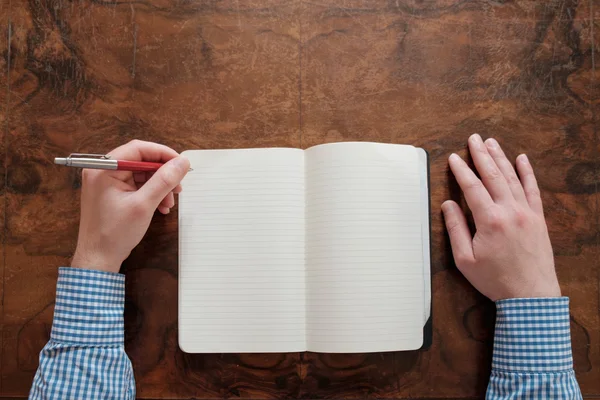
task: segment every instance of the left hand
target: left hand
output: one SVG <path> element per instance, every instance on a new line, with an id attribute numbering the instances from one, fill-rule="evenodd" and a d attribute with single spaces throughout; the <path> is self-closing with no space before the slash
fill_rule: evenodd
<path id="1" fill-rule="evenodd" d="M 114 150 L 109 153 L 113 158 L 140 161 L 166 162 L 159 170 L 153 173 L 83 169 L 82 176 L 81 213 L 78 242 L 71 266 L 113 272 L 118 272 L 122 263 L 146 233 L 155 210 L 167 215 L 175 203 L 173 194 L 181 191 L 180 182 L 189 170 L 189 160 L 168 147 L 154 143 L 135 140 Z"/>

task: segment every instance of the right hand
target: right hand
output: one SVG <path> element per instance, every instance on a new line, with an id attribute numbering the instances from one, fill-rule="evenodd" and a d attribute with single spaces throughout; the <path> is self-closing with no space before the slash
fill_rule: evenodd
<path id="1" fill-rule="evenodd" d="M 81 213 L 78 242 L 71 266 L 113 272 L 118 272 L 122 263 L 142 239 L 156 210 L 166 215 L 175 202 L 173 193 L 177 193 L 181 190 L 180 183 L 189 170 L 189 161 L 175 151 L 165 146 L 154 143 L 135 140 L 108 153 L 115 159 L 123 159 L 135 161 L 165 162 L 163 166 L 154 173 L 134 173 L 126 171 L 112 171 L 85 169 L 82 174 Z"/>
<path id="2" fill-rule="evenodd" d="M 469 137 L 469 149 L 481 181 L 458 155 L 452 154 L 449 159 L 450 167 L 460 186 L 473 216 L 477 232 L 472 236 L 463 212 L 456 202 L 448 200 L 441 205 L 449 234 L 454 258 L 457 267 L 475 288 L 493 301 L 510 298 L 547 297 L 559 297 L 561 293 L 554 267 L 553 253 L 545 221 L 540 193 L 531 164 L 525 155 L 520 155 L 516 161 L 519 177 L 495 139 L 489 139 L 484 143 L 478 134 Z"/>

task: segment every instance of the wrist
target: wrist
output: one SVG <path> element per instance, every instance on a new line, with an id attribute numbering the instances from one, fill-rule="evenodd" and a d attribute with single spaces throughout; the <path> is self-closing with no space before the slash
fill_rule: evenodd
<path id="1" fill-rule="evenodd" d="M 93 252 L 81 250 L 78 245 L 71 262 L 71 267 L 117 273 L 119 272 L 122 261 L 118 261 L 107 255 L 100 252 Z"/>
<path id="2" fill-rule="evenodd" d="M 524 287 L 519 290 L 513 290 L 507 291 L 502 295 L 497 296 L 493 301 L 496 301 L 512 299 L 543 298 L 556 298 L 562 296 L 560 287 L 558 282 L 543 285 L 533 286 Z"/>

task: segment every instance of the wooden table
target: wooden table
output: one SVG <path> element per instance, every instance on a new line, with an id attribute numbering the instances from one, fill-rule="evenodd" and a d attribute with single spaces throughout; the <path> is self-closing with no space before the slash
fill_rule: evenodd
<path id="1" fill-rule="evenodd" d="M 571 298 L 573 350 L 577 377 L 585 396 L 600 397 L 599 259 L 600 255 L 600 143 L 598 139 L 600 104 L 599 72 L 600 4 L 597 0 L 512 1 L 406 0 L 318 0 L 314 1 L 248 0 L 118 0 L 11 0 L 0 4 L 0 83 L 2 135 L 2 265 L 2 306 L 1 396 L 26 397 L 37 364 L 38 354 L 50 334 L 57 267 L 68 263 L 76 242 L 80 177 L 78 171 L 53 166 L 52 159 L 73 151 L 104 152 L 134 138 L 162 142 L 176 149 L 284 146 L 304 148 L 325 142 L 359 140 L 414 144 L 429 150 L 432 162 L 433 276 L 434 345 L 427 351 L 342 355 L 308 353 L 188 355 L 179 351 L 177 341 L 177 213 L 156 217 L 147 236 L 122 267 L 127 276 L 126 348 L 134 366 L 140 398 L 398 397 L 403 398 L 478 398 L 484 395 L 490 369 L 495 307 L 466 282 L 454 265 L 439 209 L 443 199 L 461 197 L 447 169 L 447 156 L 454 150 L 465 156 L 466 138 L 473 132 L 496 137 L 511 157 L 525 151 L 533 160 L 541 187 L 562 290 Z"/>

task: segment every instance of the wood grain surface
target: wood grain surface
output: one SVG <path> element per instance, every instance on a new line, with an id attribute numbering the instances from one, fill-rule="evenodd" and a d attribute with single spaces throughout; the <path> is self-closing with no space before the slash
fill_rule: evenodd
<path id="1" fill-rule="evenodd" d="M 599 79 L 600 1 L 596 0 L 326 0 L 304 1 L 266 0 L 5 0 L 0 3 L 0 134 L 1 240 L 1 366 L 0 397 L 26 397 L 37 365 L 38 353 L 48 339 L 51 326 L 57 266 L 68 264 L 77 235 L 80 177 L 78 171 L 54 166 L 51 159 L 73 151 L 104 152 L 134 138 L 163 142 L 179 151 L 192 148 L 221 148 L 275 146 L 307 147 L 325 142 L 359 140 L 414 144 L 426 148 L 431 155 L 434 345 L 427 351 L 343 355 L 308 353 L 274 354 L 183 354 L 177 345 L 177 213 L 156 217 L 146 237 L 122 267 L 127 276 L 126 349 L 134 365 L 139 398 L 364 398 L 480 398 L 485 393 L 490 367 L 495 307 L 466 282 L 454 265 L 438 207 L 447 198 L 461 199 L 458 189 L 448 172 L 447 157 L 453 150 L 464 156 L 466 139 L 473 132 L 496 137 L 511 158 L 524 151 L 532 158 L 542 191 L 561 287 L 571 301 L 573 350 L 577 377 L 585 397 L 600 397 L 600 143 L 598 139 L 600 103 Z"/>

